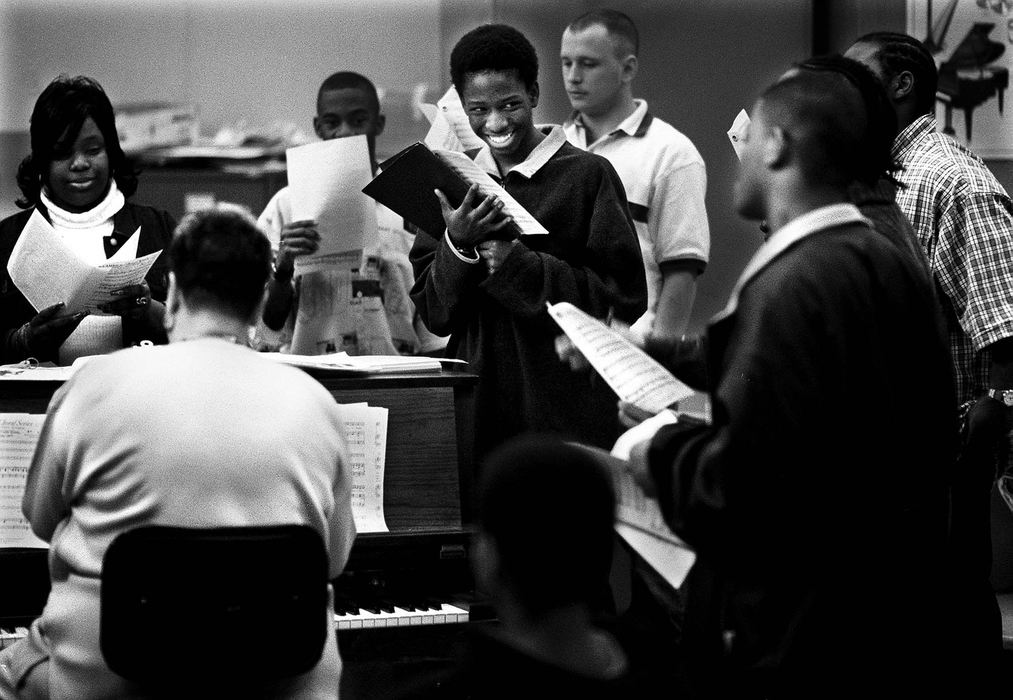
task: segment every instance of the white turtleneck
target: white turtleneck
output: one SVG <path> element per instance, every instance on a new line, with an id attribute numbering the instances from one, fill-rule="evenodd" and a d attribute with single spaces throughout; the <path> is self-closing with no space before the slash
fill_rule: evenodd
<path id="1" fill-rule="evenodd" d="M 48 211 L 50 220 L 54 228 L 68 246 L 85 262 L 95 265 L 105 262 L 107 258 L 102 238 L 113 233 L 113 216 L 122 209 L 125 203 L 125 198 L 116 185 L 115 180 L 111 179 L 109 189 L 104 199 L 91 209 L 79 213 L 69 212 L 53 202 L 44 189 L 39 196 Z M 114 257 L 121 259 L 130 259 L 136 257 L 137 245 L 137 237 L 132 235 Z M 130 235 L 134 232 L 122 232 Z"/>
<path id="2" fill-rule="evenodd" d="M 51 224 L 68 246 L 84 261 L 95 266 L 107 261 L 103 238 L 113 233 L 113 216 L 123 208 L 126 199 L 111 178 L 109 190 L 103 200 L 89 210 L 78 213 L 70 212 L 53 203 L 44 189 L 40 194 L 41 201 L 48 211 Z M 81 356 L 107 353 L 121 348 L 123 343 L 122 322 L 118 316 L 91 315 L 84 318 L 73 333 L 68 337 L 59 350 L 59 364 L 68 365 Z M 128 259 L 136 257 L 139 236 L 132 234 L 114 256 L 119 259 Z"/>

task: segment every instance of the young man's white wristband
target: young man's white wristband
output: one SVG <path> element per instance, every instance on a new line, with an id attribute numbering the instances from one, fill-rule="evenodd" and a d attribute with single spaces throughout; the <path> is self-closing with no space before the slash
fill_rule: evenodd
<path id="1" fill-rule="evenodd" d="M 480 257 L 474 249 L 461 248 L 454 245 L 450 239 L 449 232 L 445 232 L 444 239 L 451 250 L 457 258 L 469 264 L 476 264 L 480 261 Z"/>

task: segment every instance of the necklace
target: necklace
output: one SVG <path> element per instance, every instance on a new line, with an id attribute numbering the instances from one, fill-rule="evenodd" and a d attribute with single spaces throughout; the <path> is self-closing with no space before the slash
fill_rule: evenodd
<path id="1" fill-rule="evenodd" d="M 246 343 L 240 341 L 239 337 L 233 334 L 219 333 L 214 333 L 212 332 L 178 339 L 176 342 L 182 342 L 214 338 L 224 340 L 230 343 L 237 344 L 241 344 L 245 345 Z"/>

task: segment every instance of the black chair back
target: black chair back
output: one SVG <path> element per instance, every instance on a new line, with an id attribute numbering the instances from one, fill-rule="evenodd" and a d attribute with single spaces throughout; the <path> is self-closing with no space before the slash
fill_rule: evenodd
<path id="1" fill-rule="evenodd" d="M 107 665 L 120 676 L 157 692 L 218 678 L 222 687 L 234 687 L 251 678 L 266 683 L 306 672 L 319 662 L 329 632 L 327 604 L 328 568 L 326 550 L 319 533 L 305 525 L 196 529 L 150 525 L 118 534 L 104 556 L 101 583 L 100 646 Z"/>

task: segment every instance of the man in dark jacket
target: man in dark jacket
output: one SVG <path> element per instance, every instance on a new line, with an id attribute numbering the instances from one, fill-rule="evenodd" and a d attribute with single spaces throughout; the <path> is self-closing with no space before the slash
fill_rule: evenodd
<path id="1" fill-rule="evenodd" d="M 848 77 L 833 71 L 801 71 L 770 86 L 755 105 L 735 188 L 736 209 L 747 219 L 766 220 L 772 233 L 744 270 L 725 309 L 708 327 L 707 350 L 713 424 L 696 426 L 682 419 L 633 449 L 630 463 L 648 491 L 656 493 L 668 523 L 696 551 L 697 558 L 685 585 L 687 666 L 702 697 L 742 698 L 917 697 L 935 681 L 942 641 L 931 633 L 944 600 L 932 568 L 945 543 L 947 519 L 946 471 L 955 454 L 951 414 L 954 391 L 948 354 L 931 287 L 917 261 L 876 231 L 847 198 L 848 185 L 889 159 L 888 143 L 869 136 L 863 93 Z"/>

